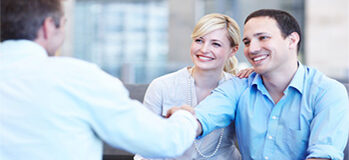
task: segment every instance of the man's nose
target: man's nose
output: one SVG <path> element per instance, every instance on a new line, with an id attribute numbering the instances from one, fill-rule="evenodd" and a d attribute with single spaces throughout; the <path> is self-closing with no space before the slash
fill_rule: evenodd
<path id="1" fill-rule="evenodd" d="M 248 52 L 254 54 L 258 53 L 261 49 L 261 46 L 259 42 L 257 41 L 250 41 L 249 47 L 248 48 Z"/>

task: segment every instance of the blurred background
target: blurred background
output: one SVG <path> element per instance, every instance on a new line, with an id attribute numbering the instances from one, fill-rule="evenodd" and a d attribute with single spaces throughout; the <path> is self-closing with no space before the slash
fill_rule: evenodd
<path id="1" fill-rule="evenodd" d="M 343 0 L 247 0 L 64 0 L 66 17 L 68 18 L 66 29 L 66 40 L 64 45 L 57 54 L 61 56 L 70 56 L 85 60 L 96 64 L 109 73 L 129 84 L 144 84 L 149 83 L 155 78 L 186 66 L 192 65 L 189 53 L 191 42 L 190 35 L 196 23 L 203 15 L 216 12 L 228 15 L 235 19 L 243 31 L 243 22 L 248 14 L 258 9 L 266 8 L 283 9 L 294 15 L 300 24 L 303 31 L 304 39 L 299 57 L 302 63 L 318 69 L 333 78 L 345 83 L 349 83 L 349 0 Z M 240 62 L 240 68 L 245 68 L 249 65 L 243 54 L 243 45 L 241 45 L 237 56 Z"/>

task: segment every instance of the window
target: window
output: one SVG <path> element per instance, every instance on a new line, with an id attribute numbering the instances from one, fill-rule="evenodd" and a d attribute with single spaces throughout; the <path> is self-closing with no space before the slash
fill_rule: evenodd
<path id="1" fill-rule="evenodd" d="M 166 63 L 168 48 L 167 32 L 168 24 L 168 12 L 167 1 L 163 0 L 135 1 L 113 1 L 109 0 L 91 1 L 78 0 L 75 5 L 74 44 L 74 57 L 95 63 L 108 73 L 121 79 L 127 83 L 148 83 L 153 79 L 159 76 L 162 72 L 163 67 Z"/>

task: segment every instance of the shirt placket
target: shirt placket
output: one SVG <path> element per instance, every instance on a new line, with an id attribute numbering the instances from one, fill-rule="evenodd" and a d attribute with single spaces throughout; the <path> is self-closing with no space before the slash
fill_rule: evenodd
<path id="1" fill-rule="evenodd" d="M 277 104 L 274 104 L 274 106 L 272 109 L 270 115 L 269 113 L 267 128 L 265 138 L 264 150 L 263 154 L 263 158 L 266 160 L 271 159 L 275 159 L 272 157 L 276 155 L 275 152 L 276 148 L 275 145 L 276 135 L 277 137 L 278 122 L 280 115 L 282 107 L 284 104 L 286 95 L 284 95 Z"/>

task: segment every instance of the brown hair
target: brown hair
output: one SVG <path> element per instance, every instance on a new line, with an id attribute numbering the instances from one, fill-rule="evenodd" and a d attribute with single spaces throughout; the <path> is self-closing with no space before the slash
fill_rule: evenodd
<path id="1" fill-rule="evenodd" d="M 294 32 L 298 33 L 300 39 L 297 46 L 297 51 L 299 51 L 302 38 L 302 33 L 299 25 L 296 19 L 289 13 L 285 11 L 273 9 L 262 9 L 254 12 L 249 15 L 248 16 L 245 21 L 244 24 L 246 24 L 251 18 L 260 17 L 269 17 L 273 19 L 277 22 L 278 26 L 281 31 L 283 37 L 285 38 L 289 35 Z"/>
<path id="2" fill-rule="evenodd" d="M 63 15 L 61 0 L 1 0 L 1 41 L 9 40 L 22 39 L 33 40 L 37 38 L 37 34 L 39 29 L 47 17 L 52 17 L 55 23 L 56 27 L 60 27 L 60 20 Z"/>

